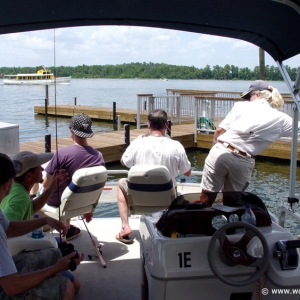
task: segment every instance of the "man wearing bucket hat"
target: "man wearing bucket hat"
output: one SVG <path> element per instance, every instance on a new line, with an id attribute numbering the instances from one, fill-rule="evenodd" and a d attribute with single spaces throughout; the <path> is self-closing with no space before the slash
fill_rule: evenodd
<path id="1" fill-rule="evenodd" d="M 12 157 L 16 170 L 16 174 L 10 194 L 5 197 L 0 205 L 0 208 L 9 220 L 28 220 L 36 213 L 40 211 L 42 207 L 46 204 L 49 198 L 59 184 L 68 179 L 67 174 L 64 170 L 56 171 L 52 181 L 47 192 L 39 196 L 32 200 L 28 195 L 34 184 L 43 182 L 42 173 L 43 169 L 42 165 L 49 161 L 53 157 L 53 153 L 42 153 L 36 154 L 29 151 L 21 151 Z"/>
<path id="2" fill-rule="evenodd" d="M 72 177 L 76 170 L 83 168 L 95 166 L 105 165 L 103 157 L 101 153 L 88 145 L 88 140 L 86 139 L 93 137 L 92 124 L 91 118 L 87 115 L 83 113 L 74 115 L 71 119 L 69 127 L 72 140 L 74 141 L 74 145 L 64 148 L 58 150 L 45 169 L 46 176 L 43 183 L 44 188 L 48 188 L 52 179 L 54 173 L 56 169 L 64 169 L 68 173 L 69 179 L 61 184 L 57 190 L 52 194 L 47 203 L 48 205 L 58 207 L 60 204 L 60 199 L 64 190 L 72 180 Z M 69 230 L 66 237 L 69 240 L 73 239 L 81 234 L 80 229 L 70 224 L 70 220 L 66 220 L 66 225 Z M 91 219 L 93 214 L 88 214 L 84 216 L 88 223 Z"/>
<path id="3" fill-rule="evenodd" d="M 63 223 L 57 220 L 47 217 L 25 221 L 9 221 L 0 209 L 0 299 L 52 299 L 73 299 L 75 295 L 74 287 L 67 277 L 61 275 L 62 272 L 69 269 L 70 261 L 75 260 L 77 265 L 85 258 L 82 254 L 78 259 L 72 259 L 76 255 L 75 251 L 68 255 L 62 258 L 60 249 L 56 248 L 50 248 L 29 252 L 20 252 L 12 258 L 7 242 L 7 238 L 20 236 L 28 233 L 47 224 L 66 235 L 67 230 Z M 21 173 L 25 174 L 22 166 L 18 162 L 16 165 L 16 171 L 12 161 L 7 155 L 0 153 L 0 204 L 5 196 L 9 195 L 14 181 L 14 177 Z"/>
<path id="4" fill-rule="evenodd" d="M 240 96 L 247 101 L 235 103 L 232 109 L 225 118 L 219 125 L 215 132 L 213 139 L 213 145 L 205 161 L 201 183 L 202 191 L 200 201 L 205 203 L 210 207 L 214 201 L 216 196 L 216 192 L 223 191 L 243 191 L 248 187 L 255 164 L 255 156 L 267 148 L 273 142 L 281 137 L 288 137 L 292 135 L 292 118 L 286 114 L 280 111 L 283 107 L 284 102 L 278 90 L 269 85 L 268 82 L 261 80 L 256 80 L 250 86 L 247 92 Z"/>

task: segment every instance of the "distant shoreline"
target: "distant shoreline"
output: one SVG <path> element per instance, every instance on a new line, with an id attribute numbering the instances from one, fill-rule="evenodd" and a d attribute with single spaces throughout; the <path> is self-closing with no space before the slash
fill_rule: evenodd
<path id="1" fill-rule="evenodd" d="M 56 77 L 72 76 L 73 79 L 147 79 L 166 79 L 191 80 L 195 79 L 202 80 L 255 80 L 260 78 L 260 70 L 258 66 L 255 66 L 252 70 L 247 67 L 243 68 L 227 64 L 222 67 L 218 65 L 212 66 L 207 65 L 205 68 L 197 68 L 193 66 L 181 66 L 159 63 L 153 63 L 133 63 L 114 65 L 94 65 L 90 66 L 84 65 L 72 67 L 70 66 L 47 67 L 47 69 L 52 69 Z M 0 75 L 14 75 L 20 73 L 35 73 L 43 66 L 38 66 L 36 67 L 0 67 Z M 284 81 L 278 67 L 266 65 L 265 68 L 265 76 L 267 81 Z M 297 72 L 297 68 L 293 68 L 286 66 L 287 71 L 293 82 L 296 78 Z"/>

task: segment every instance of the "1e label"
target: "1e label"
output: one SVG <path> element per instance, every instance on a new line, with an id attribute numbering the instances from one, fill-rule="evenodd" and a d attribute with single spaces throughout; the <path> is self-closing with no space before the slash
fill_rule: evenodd
<path id="1" fill-rule="evenodd" d="M 180 253 L 178 254 L 179 258 L 179 267 L 182 268 L 187 268 L 191 267 L 190 260 L 191 262 L 191 252 L 183 252 L 185 253 Z"/>

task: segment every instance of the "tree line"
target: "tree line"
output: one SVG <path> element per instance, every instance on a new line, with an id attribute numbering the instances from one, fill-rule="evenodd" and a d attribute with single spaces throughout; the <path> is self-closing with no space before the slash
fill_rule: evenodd
<path id="1" fill-rule="evenodd" d="M 124 78 L 157 79 L 161 78 L 176 79 L 203 79 L 226 80 L 255 80 L 260 78 L 260 71 L 259 66 L 255 66 L 252 71 L 250 68 L 240 68 L 236 66 L 227 64 L 223 67 L 218 65 L 212 67 L 208 65 L 204 68 L 197 68 L 193 66 L 180 66 L 161 63 L 144 62 L 142 63 L 127 63 L 116 65 L 95 65 L 89 66 L 84 64 L 79 66 L 57 66 L 55 69 L 53 66 L 48 68 L 58 77 L 65 76 L 72 76 L 72 78 L 114 78 L 119 79 Z M 43 66 L 39 66 L 35 67 L 0 67 L 0 74 L 5 75 L 14 75 L 20 73 L 36 73 Z M 282 81 L 283 79 L 278 67 L 266 65 L 265 68 L 265 79 L 271 81 Z M 296 78 L 297 72 L 297 68 L 293 68 L 286 66 L 287 71 L 293 82 Z"/>

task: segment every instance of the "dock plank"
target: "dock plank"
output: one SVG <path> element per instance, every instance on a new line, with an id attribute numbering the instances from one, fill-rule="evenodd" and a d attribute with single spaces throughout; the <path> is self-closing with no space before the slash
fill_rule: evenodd
<path id="1" fill-rule="evenodd" d="M 113 118 L 112 107 L 87 106 L 75 105 L 71 105 L 65 104 L 63 105 L 49 105 L 47 108 L 47 114 L 50 116 L 54 116 L 56 115 L 60 117 L 71 117 L 76 114 L 80 113 L 84 113 L 88 115 L 93 119 L 105 121 L 112 121 Z M 136 123 L 135 119 L 137 115 L 136 110 L 134 109 L 118 108 L 117 106 L 116 110 L 116 114 L 119 115 L 122 123 Z M 45 106 L 34 106 L 34 113 L 45 115 Z M 147 123 L 147 115 L 141 115 L 141 123 Z"/>

